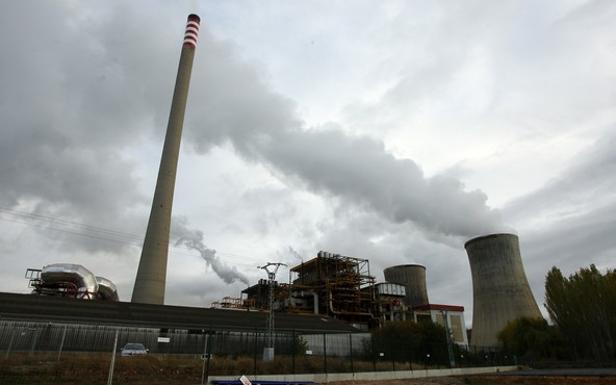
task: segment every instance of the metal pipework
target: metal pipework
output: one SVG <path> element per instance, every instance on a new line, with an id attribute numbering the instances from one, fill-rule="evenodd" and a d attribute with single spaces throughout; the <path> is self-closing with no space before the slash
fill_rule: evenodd
<path id="1" fill-rule="evenodd" d="M 480 348 L 494 348 L 498 346 L 497 334 L 512 320 L 522 317 L 538 318 L 542 317 L 527 280 L 521 257 L 518 237 L 513 234 L 492 234 L 471 239 L 465 243 L 471 269 L 473 286 L 473 327 L 471 345 Z"/>
<path id="2" fill-rule="evenodd" d="M 77 264 L 61 263 L 57 263 L 44 266 L 41 273 L 41 288 L 44 293 L 46 288 L 52 288 L 58 285 L 62 285 L 68 283 L 74 285 L 76 291 L 74 294 L 76 298 L 91 299 L 95 299 L 99 288 L 97 281 L 93 273 L 81 265 Z"/>
<path id="3" fill-rule="evenodd" d="M 119 301 L 119 298 L 116 285 L 108 279 L 100 276 L 96 276 L 96 280 L 98 284 L 98 294 L 97 296 L 99 299 L 111 301 Z"/>
<path id="4" fill-rule="evenodd" d="M 192 13 L 188 18 L 180 58 L 171 108 L 151 211 L 132 296 L 131 302 L 155 304 L 164 304 L 170 227 L 175 183 L 182 131 L 192 67 L 200 24 L 200 17 Z"/>

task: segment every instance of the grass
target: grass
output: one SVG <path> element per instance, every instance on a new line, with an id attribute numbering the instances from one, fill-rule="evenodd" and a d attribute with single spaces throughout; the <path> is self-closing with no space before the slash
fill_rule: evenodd
<path id="1" fill-rule="evenodd" d="M 7 385 L 81 385 L 106 385 L 111 357 L 109 353 L 72 352 L 63 354 L 59 362 L 56 353 L 37 353 L 33 355 L 26 353 L 13 353 L 8 359 L 0 358 L 0 384 Z M 173 355 L 152 354 L 143 356 L 125 357 L 116 356 L 116 360 L 113 384 L 118 385 L 139 385 L 196 384 L 200 383 L 204 362 L 196 355 Z M 279 355 L 273 362 L 264 362 L 257 360 L 257 374 L 308 373 L 324 372 L 324 362 L 322 356 L 297 356 L 294 361 L 292 357 Z M 255 364 L 254 357 L 244 356 L 215 356 L 209 363 L 209 375 L 228 375 L 255 374 Z M 352 371 L 349 358 L 327 357 L 327 369 L 328 373 Z M 355 372 L 375 370 L 372 361 L 354 360 L 353 367 Z M 392 362 L 377 362 L 376 369 L 380 371 L 392 370 Z M 397 370 L 408 370 L 408 363 L 396 363 Z M 415 370 L 420 368 L 414 364 Z"/>

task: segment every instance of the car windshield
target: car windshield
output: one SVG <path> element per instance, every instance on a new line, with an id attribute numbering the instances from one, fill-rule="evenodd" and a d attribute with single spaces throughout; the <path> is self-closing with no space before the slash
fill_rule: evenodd
<path id="1" fill-rule="evenodd" d="M 143 344 L 137 343 L 127 343 L 124 347 L 125 350 L 145 350 L 145 348 Z"/>

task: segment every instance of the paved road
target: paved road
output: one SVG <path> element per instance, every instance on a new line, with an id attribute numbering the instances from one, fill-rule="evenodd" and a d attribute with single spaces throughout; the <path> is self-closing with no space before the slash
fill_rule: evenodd
<path id="1" fill-rule="evenodd" d="M 539 369 L 504 372 L 499 373 L 499 375 L 506 376 L 581 376 L 588 377 L 586 376 L 616 377 L 616 368 L 572 368 L 570 369 Z"/>

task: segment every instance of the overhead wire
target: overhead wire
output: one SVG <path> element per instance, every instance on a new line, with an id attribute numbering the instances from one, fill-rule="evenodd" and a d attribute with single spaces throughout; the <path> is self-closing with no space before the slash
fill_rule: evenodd
<path id="1" fill-rule="evenodd" d="M 97 226 L 76 222 L 61 218 L 25 211 L 12 209 L 0 206 L 0 220 L 26 225 L 40 229 L 60 232 L 92 239 L 136 246 L 142 246 L 144 238 L 143 237 L 133 233 L 119 231 Z M 216 250 L 216 254 L 223 256 L 233 256 L 243 258 L 251 258 L 245 255 Z M 190 251 L 194 251 L 194 249 L 170 243 L 170 247 L 174 249 L 180 249 Z M 193 254 L 177 253 L 183 255 L 191 256 Z"/>

